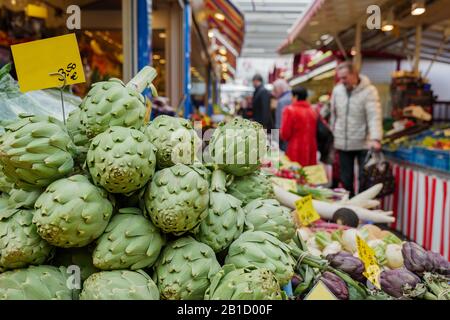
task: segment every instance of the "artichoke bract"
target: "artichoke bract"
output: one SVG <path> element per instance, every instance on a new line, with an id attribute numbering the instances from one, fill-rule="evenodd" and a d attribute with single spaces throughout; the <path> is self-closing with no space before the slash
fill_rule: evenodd
<path id="1" fill-rule="evenodd" d="M 346 273 L 351 276 L 352 279 L 362 282 L 366 280 L 363 274 L 364 270 L 365 270 L 363 262 L 358 258 L 347 252 L 342 251 L 335 254 L 330 254 L 325 257 L 330 263 L 331 266 Z"/>
<path id="2" fill-rule="evenodd" d="M 420 275 L 428 271 L 432 271 L 433 265 L 431 261 L 427 251 L 417 244 L 412 242 L 405 242 L 402 247 L 402 253 L 404 261 L 404 266 L 410 271 L 416 273 Z"/>
<path id="3" fill-rule="evenodd" d="M 417 285 L 421 282 L 419 277 L 410 271 L 401 267 L 400 269 L 390 270 L 386 270 L 381 273 L 380 280 L 380 284 L 383 291 L 392 296 L 396 298 L 402 298 L 406 292 L 406 291 L 410 291 L 415 289 Z"/>
<path id="4" fill-rule="evenodd" d="M 136 270 L 152 266 L 156 260 L 165 242 L 164 238 L 159 231 L 148 219 L 144 217 L 139 209 L 133 208 L 119 209 L 119 214 L 115 215 L 111 220 L 102 236 L 97 241 L 97 245 L 94 251 L 93 256 L 94 265 L 102 270 L 127 269 Z"/>
<path id="5" fill-rule="evenodd" d="M 295 262 L 291 256 L 291 249 L 287 244 L 282 242 L 272 234 L 261 231 L 248 231 L 243 233 L 240 237 L 231 244 L 229 248 L 225 263 L 234 265 L 238 268 L 245 268 L 252 265 L 258 268 L 264 268 L 272 271 L 282 287 L 290 281 L 294 273 Z"/>
<path id="6" fill-rule="evenodd" d="M 153 176 L 155 171 L 156 164 L 155 149 L 142 132 L 133 129 L 121 127 L 111 127 L 94 138 L 87 155 L 87 162 L 91 176 L 95 183 L 101 186 L 111 193 L 118 193 L 127 194 L 144 187 Z"/>
<path id="7" fill-rule="evenodd" d="M 69 178 L 59 180 L 52 183 L 38 199 L 35 204 L 36 212 L 32 222 L 36 224 L 39 235 L 53 245 L 60 247 L 83 247 L 99 237 L 105 229 L 111 217 L 113 209 L 112 205 L 108 199 L 106 191 L 91 184 L 85 176 L 76 175 Z"/>
<path id="8" fill-rule="evenodd" d="M 81 121 L 81 112 L 82 112 L 80 108 L 77 108 L 71 112 L 68 116 L 66 123 L 67 130 L 73 141 L 76 146 L 88 148 L 89 146 L 89 140 L 86 134 L 86 130 Z"/>
<path id="9" fill-rule="evenodd" d="M 197 152 L 201 147 L 201 141 L 190 122 L 185 119 L 172 117 L 165 115 L 160 115 L 150 122 L 146 129 L 146 134 L 150 141 L 157 149 L 156 155 L 157 159 L 157 164 L 159 168 L 164 168 L 172 166 L 177 163 L 181 163 L 189 165 L 194 163 L 195 157 Z"/>
<path id="10" fill-rule="evenodd" d="M 212 184 L 210 195 L 210 203 L 207 216 L 195 230 L 194 235 L 197 240 L 210 246 L 216 252 L 220 252 L 227 248 L 230 244 L 242 234 L 244 228 L 245 214 L 241 206 L 241 201 L 230 195 L 224 193 L 225 189 L 226 179 L 224 172 L 220 170 L 213 171 Z"/>
<path id="11" fill-rule="evenodd" d="M 81 111 L 80 120 L 88 138 L 91 139 L 113 126 L 118 126 L 139 129 L 144 125 L 146 109 L 145 104 L 145 99 L 141 93 L 145 88 L 150 87 L 155 95 L 156 91 L 151 83 L 157 75 L 156 70 L 150 67 L 145 67 L 127 85 L 117 79 L 111 79 L 108 81 L 95 83 L 82 102 L 80 106 Z"/>
<path id="12" fill-rule="evenodd" d="M 276 199 L 256 199 L 243 208 L 246 213 L 245 219 L 246 229 L 249 230 L 270 232 L 275 233 L 280 240 L 284 242 L 291 240 L 294 236 L 296 231 L 296 227 L 290 209 L 283 207 Z"/>
<path id="13" fill-rule="evenodd" d="M 173 300 L 199 300 L 203 299 L 205 292 L 210 285 L 211 279 L 221 268 L 212 249 L 205 244 L 201 243 L 190 237 L 182 237 L 168 244 L 163 250 L 154 267 L 154 279 L 159 289 L 162 299 Z"/>
<path id="14" fill-rule="evenodd" d="M 27 191 L 28 190 L 24 190 L 14 188 L 10 190 L 9 195 L 9 203 L 11 208 L 15 208 L 17 209 L 22 208 L 29 209 L 33 209 L 36 201 L 41 194 L 42 194 L 42 190 L 38 189 L 33 190 L 31 189 Z"/>
<path id="15" fill-rule="evenodd" d="M 155 225 L 166 233 L 172 233 L 176 235 L 181 235 L 195 228 L 208 214 L 209 194 L 209 172 L 202 165 L 198 164 L 191 166 L 187 166 L 183 164 L 176 164 L 176 165 L 157 172 L 147 189 L 144 196 L 146 211 Z"/>
<path id="16" fill-rule="evenodd" d="M 248 175 L 256 171 L 260 167 L 261 159 L 266 155 L 266 135 L 262 126 L 256 122 L 245 119 L 235 118 L 231 122 L 218 124 L 220 125 L 215 131 L 210 142 L 209 149 L 212 162 L 219 166 L 223 170 L 228 173 L 238 176 L 243 176 Z"/>
<path id="17" fill-rule="evenodd" d="M 442 256 L 436 252 L 428 251 L 428 257 L 433 267 L 432 268 L 433 272 L 443 275 L 448 276 L 450 276 L 450 262 Z"/>
<path id="18" fill-rule="evenodd" d="M 225 265 L 213 278 L 210 285 L 205 294 L 205 300 L 282 300 L 283 298 L 282 292 L 279 284 L 273 273 L 267 269 L 251 267 L 239 269 L 232 265 Z"/>
<path id="19" fill-rule="evenodd" d="M 7 177 L 3 172 L 3 167 L 0 161 L 0 193 L 9 193 L 12 188 L 14 188 L 14 182 Z"/>
<path id="20" fill-rule="evenodd" d="M 113 271 L 105 271 L 92 274 L 83 284 L 83 289 L 80 295 L 80 300 L 159 300 L 159 292 L 153 280 L 142 270 L 135 271 L 121 270 L 115 270 Z"/>
<path id="21" fill-rule="evenodd" d="M 0 300 L 72 300 L 73 293 L 67 284 L 69 275 L 64 267 L 59 268 L 51 266 L 42 265 L 40 266 L 31 266 L 25 269 L 18 269 L 0 274 Z"/>
<path id="22" fill-rule="evenodd" d="M 347 286 L 344 280 L 343 280 L 338 276 L 333 273 L 327 271 L 322 274 L 322 276 L 320 279 L 335 296 L 340 300 L 348 300 L 349 298 L 349 291 Z"/>
<path id="23" fill-rule="evenodd" d="M 22 268 L 31 265 L 39 265 L 44 263 L 50 255 L 52 248 L 49 244 L 38 235 L 36 227 L 32 222 L 34 210 L 6 210 L 0 213 L 0 269 L 11 269 Z"/>
<path id="24" fill-rule="evenodd" d="M 70 173 L 73 169 L 74 164 L 73 157 L 75 154 L 75 146 L 64 126 L 60 121 L 52 117 L 34 116 L 24 116 L 19 121 L 6 127 L 6 133 L 0 137 L 0 163 L 2 164 L 4 174 L 12 180 L 18 188 L 27 189 L 33 189 L 47 186 L 52 182 L 61 178 Z"/>
<path id="25" fill-rule="evenodd" d="M 263 174 L 259 171 L 257 171 L 251 175 L 240 177 L 235 177 L 227 188 L 228 193 L 232 195 L 242 201 L 244 206 L 254 200 L 259 199 L 272 199 L 275 197 L 272 183 L 267 175 Z"/>

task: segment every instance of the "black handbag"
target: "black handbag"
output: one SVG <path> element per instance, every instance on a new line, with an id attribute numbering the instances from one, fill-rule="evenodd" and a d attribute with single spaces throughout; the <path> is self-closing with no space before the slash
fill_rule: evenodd
<path id="1" fill-rule="evenodd" d="M 364 166 L 362 171 L 362 175 L 360 180 L 361 184 L 360 188 L 360 192 L 364 191 L 382 182 L 383 188 L 377 198 L 381 198 L 393 194 L 395 190 L 395 178 L 393 172 L 392 165 L 385 158 L 382 152 L 377 152 L 369 151 L 366 157 Z"/>
<path id="2" fill-rule="evenodd" d="M 332 132 L 321 116 L 319 114 L 317 122 L 317 144 L 318 150 L 321 154 L 320 161 L 326 164 L 332 164 L 331 152 L 333 148 L 334 141 L 334 137 Z"/>

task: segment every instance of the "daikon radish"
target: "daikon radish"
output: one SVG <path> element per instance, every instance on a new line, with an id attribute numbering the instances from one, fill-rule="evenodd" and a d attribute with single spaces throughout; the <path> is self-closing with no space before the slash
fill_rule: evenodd
<path id="1" fill-rule="evenodd" d="M 389 216 L 393 213 L 389 212 L 385 212 L 380 210 L 376 211 L 372 211 L 362 208 L 354 206 L 348 205 L 344 205 L 336 203 L 330 203 L 314 200 L 313 201 L 313 205 L 315 209 L 321 217 L 328 220 L 332 220 L 334 214 L 338 209 L 343 208 L 347 208 L 353 210 L 358 216 L 360 220 L 371 221 L 375 223 L 393 223 L 396 218 Z M 278 186 L 274 185 L 274 190 L 275 196 L 280 203 L 288 208 L 295 209 L 295 202 L 301 198 L 301 197 L 286 191 Z"/>
<path id="2" fill-rule="evenodd" d="M 347 203 L 357 202 L 362 200 L 363 201 L 367 200 L 371 200 L 375 199 L 378 194 L 380 193 L 383 188 L 383 185 L 384 184 L 380 183 L 357 195 L 349 200 Z"/>

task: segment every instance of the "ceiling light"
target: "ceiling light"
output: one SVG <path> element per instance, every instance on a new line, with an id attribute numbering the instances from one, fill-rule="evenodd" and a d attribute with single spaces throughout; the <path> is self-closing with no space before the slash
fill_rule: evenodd
<path id="1" fill-rule="evenodd" d="M 163 64 L 162 65 L 166 63 L 166 60 L 165 59 L 161 59 L 159 62 L 161 63 L 159 64 Z"/>
<path id="2" fill-rule="evenodd" d="M 166 37 L 166 33 L 162 32 L 160 34 L 159 32 L 159 36 L 161 39 L 165 39 Z"/>
<path id="3" fill-rule="evenodd" d="M 221 13 L 215 13 L 215 15 L 214 15 L 216 19 L 221 20 L 219 21 L 223 21 L 225 20 L 225 16 Z"/>
<path id="4" fill-rule="evenodd" d="M 221 47 L 219 50 L 219 53 L 224 56 L 227 54 L 227 51 L 225 47 Z"/>
<path id="5" fill-rule="evenodd" d="M 356 48 L 354 47 L 352 47 L 351 52 L 350 52 L 352 56 L 356 56 L 357 52 Z"/>
<path id="6" fill-rule="evenodd" d="M 215 37 L 214 36 L 214 33 L 211 29 L 208 33 L 208 37 L 211 38 Z"/>
<path id="7" fill-rule="evenodd" d="M 330 37 L 330 35 L 329 34 L 325 34 L 323 35 L 319 38 L 323 41 L 325 41 L 329 39 Z"/>
<path id="8" fill-rule="evenodd" d="M 412 7 L 411 14 L 415 16 L 418 16 L 423 14 L 426 12 L 425 1 L 426 0 L 413 0 L 412 3 Z"/>
<path id="9" fill-rule="evenodd" d="M 394 10 L 395 9 L 391 8 L 385 20 L 383 20 L 382 25 L 382 31 L 386 32 L 390 32 L 394 30 Z"/>
<path id="10" fill-rule="evenodd" d="M 310 26 L 316 26 L 320 23 L 316 20 L 314 20 L 310 22 Z"/>
<path id="11" fill-rule="evenodd" d="M 154 54 L 153 57 L 154 60 L 158 60 L 162 57 L 160 55 L 156 54 Z"/>

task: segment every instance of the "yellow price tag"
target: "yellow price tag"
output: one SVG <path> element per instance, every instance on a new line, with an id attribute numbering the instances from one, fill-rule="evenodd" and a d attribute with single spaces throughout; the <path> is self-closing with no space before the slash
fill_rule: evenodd
<path id="1" fill-rule="evenodd" d="M 321 218 L 313 206 L 312 196 L 308 194 L 308 196 L 302 198 L 295 202 L 298 217 L 300 221 L 303 226 L 307 226 Z"/>
<path id="2" fill-rule="evenodd" d="M 282 188 L 287 191 L 296 191 L 297 189 L 297 184 L 295 180 L 282 178 L 276 177 L 272 177 L 271 179 L 274 183 Z"/>
<path id="3" fill-rule="evenodd" d="M 362 238 L 357 235 L 356 238 L 357 247 L 358 255 L 364 264 L 365 268 L 365 272 L 363 274 L 373 285 L 379 289 L 381 289 L 380 282 L 380 278 L 381 270 L 376 259 L 375 252 Z"/>
<path id="4" fill-rule="evenodd" d="M 328 184 L 328 179 L 326 171 L 323 165 L 318 165 L 314 166 L 302 167 L 307 176 L 307 182 L 316 185 Z"/>
<path id="5" fill-rule="evenodd" d="M 445 129 L 444 132 L 444 136 L 446 137 L 450 137 L 450 129 Z"/>
<path id="6" fill-rule="evenodd" d="M 304 300 L 338 300 L 336 297 L 328 288 L 322 281 L 318 281 L 318 282 L 313 288 L 307 296 L 306 296 Z"/>
<path id="7" fill-rule="evenodd" d="M 85 82 L 85 77 L 77 41 L 75 34 L 69 34 L 67 35 L 15 45 L 11 46 L 12 52 L 20 86 L 20 90 L 24 92 L 56 87 L 60 87 L 64 82 L 64 78 L 59 75 L 50 75 L 53 73 L 60 73 L 65 76 L 67 85 Z"/>

